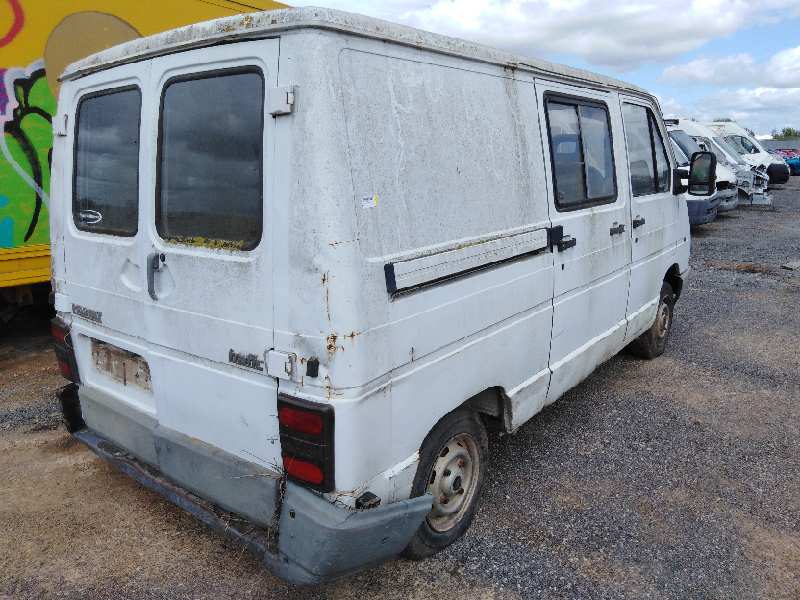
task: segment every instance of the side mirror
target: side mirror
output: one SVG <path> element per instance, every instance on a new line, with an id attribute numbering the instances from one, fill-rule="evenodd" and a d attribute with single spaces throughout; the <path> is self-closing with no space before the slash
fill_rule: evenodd
<path id="1" fill-rule="evenodd" d="M 716 168 L 717 160 L 712 152 L 693 152 L 690 164 L 688 191 L 689 195 L 698 196 L 709 196 L 713 195 L 716 189 Z"/>

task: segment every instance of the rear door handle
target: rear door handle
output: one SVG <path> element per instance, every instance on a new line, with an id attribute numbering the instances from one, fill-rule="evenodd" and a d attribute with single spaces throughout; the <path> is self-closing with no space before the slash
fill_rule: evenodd
<path id="1" fill-rule="evenodd" d="M 148 292 L 152 300 L 157 301 L 158 299 L 155 288 L 155 273 L 161 269 L 161 265 L 165 262 L 165 255 L 162 253 L 153 253 L 148 256 L 147 261 L 147 276 Z"/>
<path id="2" fill-rule="evenodd" d="M 623 234 L 625 230 L 625 225 L 623 224 L 619 224 L 615 226 L 610 228 L 610 234 L 611 236 Z"/>
<path id="3" fill-rule="evenodd" d="M 645 218 L 637 216 L 637 217 L 632 220 L 632 226 L 634 229 L 642 226 L 646 223 Z"/>

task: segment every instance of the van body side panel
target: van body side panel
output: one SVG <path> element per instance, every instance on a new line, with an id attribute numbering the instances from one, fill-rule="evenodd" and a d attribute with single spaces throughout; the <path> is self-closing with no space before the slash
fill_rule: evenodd
<path id="1" fill-rule="evenodd" d="M 513 393 L 513 422 L 523 422 L 543 404 L 549 377 L 547 362 L 552 307 L 553 259 L 544 242 L 534 251 L 465 274 L 438 280 L 395 294 L 387 287 L 386 264 L 419 264 L 431 268 L 474 256 L 487 241 L 510 239 L 529 231 L 543 234 L 550 223 L 541 167 L 541 143 L 537 126 L 535 89 L 530 78 L 515 79 L 501 69 L 405 48 L 380 48 L 361 40 L 352 40 L 339 56 L 348 150 L 364 282 L 359 296 L 368 299 L 369 327 L 354 338 L 345 338 L 335 360 L 346 360 L 361 345 L 390 368 L 390 391 L 375 394 L 380 403 L 391 397 L 392 446 L 382 471 L 412 456 L 438 420 L 470 397 L 493 386 Z M 373 373 L 373 385 L 380 385 L 385 372 L 380 367 Z"/>

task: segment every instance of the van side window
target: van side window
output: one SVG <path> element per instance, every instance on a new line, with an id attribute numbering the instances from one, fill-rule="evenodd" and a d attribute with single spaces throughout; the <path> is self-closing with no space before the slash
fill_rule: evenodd
<path id="1" fill-rule="evenodd" d="M 623 103 L 623 115 L 628 155 L 632 192 L 634 196 L 639 196 L 668 191 L 670 183 L 670 167 L 663 140 L 655 118 L 651 110 L 643 106 L 627 103 Z"/>
<path id="2" fill-rule="evenodd" d="M 80 230 L 129 237 L 134 236 L 138 229 L 138 193 L 141 96 L 138 88 L 131 87 L 87 95 L 81 99 L 77 110 L 75 151 L 73 181 L 73 216 L 76 227 Z"/>
<path id="3" fill-rule="evenodd" d="M 588 101 L 557 97 L 546 101 L 547 120 L 553 169 L 556 207 L 561 210 L 572 210 L 588 205 L 614 202 L 616 195 L 616 182 L 608 111 L 604 105 Z"/>
<path id="4" fill-rule="evenodd" d="M 264 84 L 261 72 L 254 69 L 236 69 L 174 78 L 164 86 L 160 120 L 156 221 L 158 233 L 165 240 L 177 243 L 234 250 L 252 250 L 261 240 L 263 215 L 263 166 Z"/>

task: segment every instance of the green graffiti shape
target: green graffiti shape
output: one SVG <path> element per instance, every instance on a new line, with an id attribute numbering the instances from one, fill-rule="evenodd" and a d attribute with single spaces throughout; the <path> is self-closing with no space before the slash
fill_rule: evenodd
<path id="1" fill-rule="evenodd" d="M 28 76 L 16 79 L 13 83 L 13 91 L 17 104 L 10 121 L 5 122 L 3 134 L 5 144 L 14 162 L 43 190 L 50 190 L 50 167 L 53 141 L 52 118 L 56 111 L 56 101 L 48 86 L 44 69 L 38 69 Z M 0 236 L 0 247 L 13 248 L 29 244 L 45 244 L 49 242 L 48 219 L 48 209 L 39 194 L 23 179 L 10 162 L 0 155 L 0 195 L 7 199 L 7 203 L 0 203 L 0 223 L 11 223 L 10 232 Z"/>

